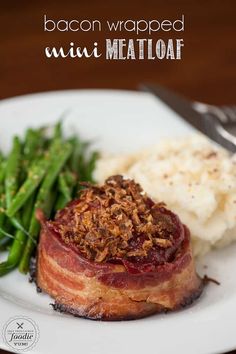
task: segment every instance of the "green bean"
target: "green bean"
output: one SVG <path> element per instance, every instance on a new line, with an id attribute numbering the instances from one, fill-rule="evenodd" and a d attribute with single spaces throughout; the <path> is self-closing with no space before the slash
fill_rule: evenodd
<path id="1" fill-rule="evenodd" d="M 21 258 L 22 252 L 23 252 L 26 239 L 26 237 L 25 233 L 19 230 L 17 230 L 14 240 L 10 248 L 8 257 L 6 261 L 0 264 L 0 276 L 2 276 L 6 274 L 17 266 Z M 31 218 L 34 200 L 34 196 L 32 196 L 27 204 L 23 210 L 22 217 L 24 227 L 28 229 L 30 221 Z"/>
<path id="2" fill-rule="evenodd" d="M 30 129 L 28 129 L 26 133 L 25 142 L 23 150 L 24 158 L 24 167 L 26 171 L 24 172 L 27 172 L 27 170 L 32 163 L 32 161 L 36 159 L 38 156 L 40 150 L 42 149 L 43 145 L 43 130 L 41 129 L 36 130 Z"/>
<path id="3" fill-rule="evenodd" d="M 2 153 L 0 151 L 0 172 L 1 170 L 1 166 L 4 161 L 4 158 Z M 0 181 L 1 183 L 1 178 Z"/>
<path id="4" fill-rule="evenodd" d="M 8 159 L 8 161 L 5 170 L 7 170 L 7 172 L 1 174 L 5 175 L 7 177 L 5 182 L 6 186 L 6 193 L 8 196 L 8 205 L 9 205 L 14 196 L 15 193 L 18 188 L 20 176 L 19 176 L 19 172 L 23 173 L 24 169 L 22 168 L 20 172 L 19 169 L 19 165 L 17 169 L 17 163 L 21 162 L 25 163 L 24 162 L 23 160 L 19 161 L 19 155 L 17 159 L 16 155 L 19 154 L 20 147 L 18 138 L 15 138 L 14 141 L 12 151 Z M 4 223 L 5 217 L 5 206 L 6 208 L 5 202 L 3 203 L 4 196 L 3 195 L 2 202 L 0 200 L 0 205 L 2 212 L 0 216 L 0 227 L 2 227 Z M 12 225 L 16 227 L 15 222 L 15 220 L 11 220 Z M 16 179 L 14 184 L 13 182 L 13 178 L 16 178 L 17 177 L 18 177 L 17 183 L 16 184 Z M 18 152 L 14 151 L 13 153 L 14 147 L 15 144 L 15 149 Z M 14 175 L 14 171 L 15 173 L 16 171 L 15 176 Z M 1 179 L 1 175 L 0 176 L 0 181 Z M 0 194 L 2 194 L 1 192 L 0 190 Z M 8 182 L 7 180 L 8 177 Z M 1 185 L 0 188 L 1 190 Z M 10 189 L 11 186 L 11 191 Z"/>
<path id="5" fill-rule="evenodd" d="M 43 130 L 41 128 L 37 130 L 28 129 L 26 133 L 25 144 L 24 142 L 23 153 L 23 163 L 24 167 L 22 170 L 23 179 L 27 174 L 27 169 L 32 162 L 32 160 L 36 158 L 37 156 L 38 149 L 42 147 L 42 134 Z M 26 235 L 28 235 L 27 231 L 20 221 L 18 216 L 14 216 L 16 217 L 11 217 L 11 222 L 14 227 L 21 233 L 23 232 Z"/>
<path id="6" fill-rule="evenodd" d="M 73 172 L 78 174 L 79 162 L 82 150 L 82 144 L 78 137 L 73 137 L 68 141 L 71 143 L 73 147 L 73 151 L 69 162 L 69 166 L 70 168 Z"/>
<path id="7" fill-rule="evenodd" d="M 71 187 L 73 187 L 75 184 L 77 180 L 77 175 L 73 172 L 71 171 L 67 168 L 66 168 L 64 173 L 67 184 Z"/>
<path id="8" fill-rule="evenodd" d="M 71 192 L 70 188 L 67 183 L 67 181 L 65 177 L 65 174 L 64 173 L 60 173 L 58 180 L 59 190 L 64 196 L 67 201 L 69 201 L 71 198 Z"/>
<path id="9" fill-rule="evenodd" d="M 6 207 L 9 208 L 13 198 L 18 188 L 19 182 L 18 178 L 19 176 L 19 171 L 21 156 L 21 145 L 20 141 L 18 137 L 14 137 L 13 142 L 13 146 L 9 156 L 7 160 L 6 169 L 5 180 L 6 202 Z"/>
<path id="10" fill-rule="evenodd" d="M 87 153 L 87 150 L 89 146 L 89 143 L 87 142 L 83 142 L 82 145 L 81 153 L 79 157 L 78 164 L 78 174 L 81 181 L 87 181 L 87 180 L 88 170 L 87 172 L 89 162 L 86 157 L 89 156 L 89 157 L 92 155 Z"/>
<path id="11" fill-rule="evenodd" d="M 34 153 L 32 158 L 31 159 L 31 160 L 36 158 L 42 156 L 42 153 L 46 151 L 44 150 L 47 150 L 51 142 L 51 137 L 50 139 L 47 135 L 47 131 L 48 127 L 46 126 L 41 126 L 41 127 L 37 129 L 33 129 L 33 133 L 35 137 L 35 143 L 36 145 Z"/>
<path id="12" fill-rule="evenodd" d="M 27 179 L 25 181 L 12 201 L 12 203 L 8 206 L 7 213 L 7 214 L 10 218 L 14 216 L 21 208 L 28 199 L 34 192 L 37 188 L 45 175 L 48 169 L 50 162 L 50 158 L 49 160 L 48 156 L 42 158 L 34 163 L 31 167 L 29 171 Z"/>
<path id="13" fill-rule="evenodd" d="M 70 159 L 69 163 L 69 167 L 75 176 L 76 177 L 80 179 L 80 181 L 82 181 L 86 180 L 86 165 L 85 156 L 87 148 L 88 148 L 89 144 L 88 142 L 83 142 L 77 137 L 73 137 L 67 141 L 70 141 L 73 146 L 73 152 Z M 78 184 L 76 189 L 74 185 L 74 188 L 73 192 L 71 197 L 75 196 L 75 192 L 82 188 Z"/>
<path id="14" fill-rule="evenodd" d="M 68 203 L 68 199 L 66 198 L 65 197 L 62 193 L 59 193 L 59 194 L 56 200 L 54 211 L 55 213 L 59 210 L 63 209 L 66 205 Z"/>
<path id="15" fill-rule="evenodd" d="M 0 228 L 2 228 L 4 224 L 5 218 L 5 196 L 4 194 L 0 194 Z M 1 232 L 0 230 L 0 240 L 2 236 L 4 236 Z"/>
<path id="16" fill-rule="evenodd" d="M 65 173 L 65 177 L 68 185 L 70 189 L 70 200 L 74 198 L 73 197 L 75 193 L 75 190 L 77 193 L 77 188 L 76 188 L 78 181 L 78 177 L 75 173 L 68 170 Z"/>
<path id="17" fill-rule="evenodd" d="M 55 212 L 65 207 L 65 206 L 72 198 L 73 194 L 73 190 L 76 184 L 76 176 L 71 171 L 67 170 L 62 173 L 60 173 L 58 181 L 59 188 L 59 192 L 60 192 L 57 198 L 54 210 Z"/>
<path id="18" fill-rule="evenodd" d="M 10 217 L 14 216 L 17 211 L 21 209 L 21 208 L 27 200 L 33 193 L 37 188 L 45 175 L 49 167 L 52 163 L 55 157 L 60 146 L 58 140 L 54 140 L 49 150 L 48 154 L 38 160 L 36 160 L 29 170 L 27 178 L 19 190 L 12 202 L 10 206 L 7 210 L 7 215 Z"/>
<path id="19" fill-rule="evenodd" d="M 70 144 L 64 144 L 58 152 L 54 157 L 50 166 L 48 172 L 43 181 L 38 194 L 36 204 L 36 209 L 41 208 L 42 208 L 43 204 L 46 200 L 48 192 L 55 182 L 59 174 L 70 155 L 72 151 L 72 148 Z"/>
<path id="20" fill-rule="evenodd" d="M 2 228 L 4 224 L 5 218 L 5 190 L 4 186 L 5 170 L 5 162 L 3 159 L 2 155 L 1 154 L 0 172 L 0 228 Z M 4 237 L 3 233 L 0 232 L 0 239 Z"/>
<path id="21" fill-rule="evenodd" d="M 54 139 L 62 139 L 63 137 L 62 128 L 62 124 L 64 119 L 70 110 L 71 109 L 66 109 L 60 116 L 58 121 L 57 122 L 54 126 L 53 140 Z"/>
<path id="22" fill-rule="evenodd" d="M 32 240 L 37 240 L 40 226 L 36 218 L 35 213 L 37 209 L 47 210 L 47 200 L 48 194 L 53 186 L 59 174 L 72 152 L 72 148 L 71 144 L 67 143 L 62 146 L 61 151 L 58 151 L 53 160 L 39 190 L 36 201 L 29 229 L 29 232 L 32 238 L 28 238 L 19 267 L 19 270 L 24 273 L 28 272 L 30 258 L 35 246 Z"/>
<path id="23" fill-rule="evenodd" d="M 10 238 L 15 239 L 15 236 L 2 228 L 1 226 L 0 228 L 0 232 L 6 237 Z"/>
<path id="24" fill-rule="evenodd" d="M 47 197 L 47 201 L 45 206 L 44 211 L 46 217 L 49 218 L 52 216 L 55 203 L 56 202 L 57 192 L 56 192 L 54 187 L 52 187 Z"/>
<path id="25" fill-rule="evenodd" d="M 90 182 L 94 182 L 93 176 L 93 172 L 95 168 L 97 159 L 99 158 L 99 153 L 96 151 L 94 151 L 91 155 L 91 156 L 86 166 L 85 171 L 84 180 Z"/>
<path id="26" fill-rule="evenodd" d="M 9 220 L 12 225 L 12 227 L 13 225 L 15 229 L 21 231 L 28 236 L 29 234 L 22 224 L 20 220 L 19 219 L 19 215 L 17 214 L 18 215 L 10 218 L 9 219 Z"/>
<path id="27" fill-rule="evenodd" d="M 12 242 L 14 238 L 14 236 L 12 233 L 12 226 L 9 220 L 7 219 L 5 219 L 3 224 L 0 228 L 3 232 L 0 232 L 0 250 L 5 250 Z"/>
<path id="28" fill-rule="evenodd" d="M 55 124 L 54 129 L 54 139 L 61 139 L 62 137 L 62 121 L 60 120 Z"/>
<path id="29" fill-rule="evenodd" d="M 6 162 L 5 160 L 1 160 L 0 165 L 0 185 L 2 185 L 4 181 L 5 177 L 6 167 Z"/>

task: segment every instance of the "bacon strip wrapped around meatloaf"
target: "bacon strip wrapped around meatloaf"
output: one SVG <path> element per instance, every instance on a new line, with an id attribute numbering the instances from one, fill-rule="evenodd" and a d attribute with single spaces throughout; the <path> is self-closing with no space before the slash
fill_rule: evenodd
<path id="1" fill-rule="evenodd" d="M 121 176 L 113 176 L 108 178 L 103 186 L 86 185 L 79 199 L 72 202 L 65 208 L 57 213 L 54 221 L 46 221 L 39 211 L 38 216 L 42 225 L 37 260 L 37 285 L 55 299 L 54 309 L 91 319 L 112 320 L 122 320 L 139 318 L 159 312 L 178 309 L 190 303 L 202 293 L 202 281 L 196 273 L 190 243 L 190 237 L 189 230 L 180 221 L 177 215 L 168 210 L 163 203 L 154 203 L 133 180 L 125 179 Z"/>

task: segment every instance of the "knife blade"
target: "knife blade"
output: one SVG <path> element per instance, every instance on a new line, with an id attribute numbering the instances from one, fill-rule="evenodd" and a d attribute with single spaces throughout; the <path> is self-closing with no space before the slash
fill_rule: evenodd
<path id="1" fill-rule="evenodd" d="M 217 144 L 221 145 L 228 150 L 234 153 L 236 152 L 236 144 L 235 137 L 230 137 L 228 133 L 224 129 L 214 116 L 210 113 L 201 113 L 201 110 L 198 111 L 196 107 L 201 103 L 193 102 L 180 95 L 175 93 L 170 90 L 158 85 L 144 84 L 139 86 L 142 91 L 151 93 L 158 98 L 179 115 L 182 119 L 205 135 L 212 140 L 214 140 Z"/>
<path id="2" fill-rule="evenodd" d="M 183 119 L 198 130 L 205 134 L 206 134 L 206 126 L 202 115 L 193 108 L 190 101 L 178 94 L 174 93 L 171 91 L 158 85 L 144 85 L 146 84 L 140 86 L 141 90 L 147 92 L 151 93 L 160 99 L 170 108 L 174 111 Z"/>

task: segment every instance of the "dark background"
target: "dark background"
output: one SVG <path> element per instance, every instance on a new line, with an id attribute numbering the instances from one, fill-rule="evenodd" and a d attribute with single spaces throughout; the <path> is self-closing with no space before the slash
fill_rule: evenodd
<path id="1" fill-rule="evenodd" d="M 236 47 L 235 43 L 236 33 L 236 0 L 184 0 L 106 1 L 83 0 L 71 1 L 32 1 L 16 0 L 6 1 L 0 0 L 0 98 L 5 98 L 13 96 L 42 91 L 81 88 L 104 88 L 137 89 L 140 83 L 145 82 L 157 83 L 174 89 L 192 99 L 215 104 L 225 104 L 236 103 L 235 93 L 236 89 Z M 64 33 L 56 31 L 48 33 L 43 31 L 43 14 L 55 20 L 64 19 L 97 19 L 101 21 L 109 20 L 146 19 L 166 19 L 175 20 L 185 14 L 185 31 L 176 35 L 174 32 L 158 32 L 150 37 L 156 40 L 160 38 L 184 38 L 183 57 L 181 61 L 176 60 L 152 61 L 145 60 L 141 61 L 108 61 L 104 59 L 47 59 L 44 54 L 44 47 L 49 46 L 67 46 L 72 41 L 78 46 L 82 47 L 97 41 L 99 46 L 103 46 L 106 38 L 137 38 L 133 33 L 119 33 L 115 35 L 107 32 L 74 32 Z M 144 38 L 148 36 L 144 34 L 138 38 Z"/>
<path id="2" fill-rule="evenodd" d="M 236 0 L 156 0 L 96 1 L 92 0 L 62 1 L 34 1 L 14 0 L 8 1 L 0 0 L 1 7 L 0 22 L 0 98 L 41 91 L 77 88 L 105 88 L 136 89 L 141 82 L 155 82 L 177 90 L 190 98 L 214 104 L 235 103 L 236 81 L 236 67 L 235 63 L 236 53 L 235 39 L 236 33 Z M 43 32 L 43 18 L 44 14 L 53 19 L 76 19 L 81 20 L 86 18 L 103 20 L 134 19 L 166 19 L 175 20 L 185 14 L 185 31 L 177 33 L 173 32 L 158 32 L 152 36 L 153 39 L 175 37 L 184 37 L 183 60 L 145 61 L 108 61 L 104 59 L 49 59 L 45 57 L 44 50 L 45 46 L 67 46 L 72 41 L 79 46 L 84 46 L 97 41 L 100 47 L 105 42 L 105 38 L 114 36 L 120 38 L 135 37 L 132 32 L 114 34 L 103 32 Z M 146 34 L 138 36 L 145 38 Z"/>

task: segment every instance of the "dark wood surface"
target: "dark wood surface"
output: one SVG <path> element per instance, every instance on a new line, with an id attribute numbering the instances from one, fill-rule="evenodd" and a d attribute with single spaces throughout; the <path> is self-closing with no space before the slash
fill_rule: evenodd
<path id="1" fill-rule="evenodd" d="M 107 88 L 136 89 L 142 81 L 156 82 L 178 91 L 193 99 L 216 104 L 235 103 L 236 81 L 236 68 L 235 61 L 236 55 L 235 36 L 236 32 L 235 19 L 235 0 L 171 0 L 159 1 L 155 0 L 103 1 L 86 0 L 74 1 L 40 1 L 13 0 L 9 1 L 1 1 L 0 22 L 0 75 L 1 79 L 0 90 L 0 98 L 40 91 L 76 88 Z M 116 36 L 105 32 L 77 32 L 73 33 L 43 32 L 43 17 L 45 13 L 52 19 L 69 18 L 81 19 L 85 18 L 98 19 L 102 21 L 109 19 L 163 19 L 168 18 L 173 20 L 180 17 L 183 12 L 185 16 L 185 30 L 182 34 L 185 44 L 182 61 L 156 61 L 107 61 L 103 59 L 47 59 L 44 55 L 44 46 L 60 45 L 67 46 L 73 40 L 75 44 L 83 46 L 96 41 L 102 46 L 105 38 L 116 37 L 120 38 L 135 37 L 132 33 L 121 33 Z M 162 38 L 177 37 L 173 32 L 157 32 L 152 39 Z"/>
<path id="2" fill-rule="evenodd" d="M 137 89 L 140 83 L 147 82 L 157 83 L 174 89 L 192 99 L 215 104 L 236 103 L 236 67 L 235 63 L 236 53 L 235 37 L 236 33 L 235 15 L 236 11 L 235 0 L 171 0 L 159 1 L 155 0 L 135 1 L 98 1 L 90 0 L 70 1 L 40 1 L 13 0 L 0 2 L 0 98 L 5 98 L 13 96 L 42 91 L 81 88 L 104 88 Z M 49 46 L 67 46 L 72 41 L 79 46 L 84 46 L 97 40 L 99 46 L 103 46 L 105 38 L 136 38 L 134 34 L 120 33 L 115 36 L 105 31 L 97 33 L 62 33 L 58 32 L 44 33 L 43 28 L 43 14 L 54 19 L 68 18 L 81 20 L 85 18 L 98 19 L 102 21 L 123 19 L 176 19 L 185 14 L 185 31 L 181 35 L 184 39 L 185 44 L 182 61 L 107 61 L 103 59 L 47 59 L 44 54 L 44 47 Z M 152 36 L 152 39 L 178 37 L 173 33 L 158 33 Z M 145 39 L 145 35 L 139 37 Z M 1 354 L 6 353 L 0 350 Z"/>

